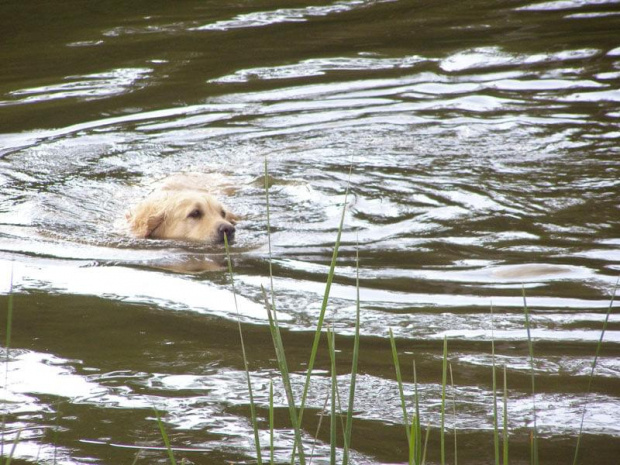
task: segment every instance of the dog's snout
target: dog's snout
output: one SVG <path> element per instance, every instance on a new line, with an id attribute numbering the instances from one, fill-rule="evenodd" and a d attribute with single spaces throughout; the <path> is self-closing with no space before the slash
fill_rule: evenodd
<path id="1" fill-rule="evenodd" d="M 228 223 L 221 223 L 218 227 L 218 233 L 219 237 L 222 242 L 224 241 L 224 236 L 226 236 L 228 241 L 232 240 L 234 238 L 235 228 L 232 224 Z"/>

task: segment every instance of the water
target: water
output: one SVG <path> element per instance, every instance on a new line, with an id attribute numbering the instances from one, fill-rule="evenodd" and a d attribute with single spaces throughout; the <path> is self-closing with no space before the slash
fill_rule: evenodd
<path id="1" fill-rule="evenodd" d="M 293 439 L 261 298 L 261 285 L 269 285 L 264 163 L 268 162 L 275 290 L 295 387 L 303 381 L 347 186 L 350 182 L 342 244 L 327 317 L 336 332 L 342 389 L 346 388 L 355 313 L 356 248 L 360 254 L 361 354 L 352 448 L 356 463 L 406 463 L 407 447 L 388 338 L 390 328 L 397 339 L 409 399 L 413 392 L 411 364 L 417 362 L 422 422 L 431 424 L 429 462 L 438 463 L 442 338 L 447 337 L 455 387 L 456 414 L 447 418 L 452 461 L 452 430 L 457 429 L 459 459 L 465 463 L 492 463 L 491 338 L 496 340 L 497 364 L 507 366 L 511 463 L 527 463 L 535 399 L 542 461 L 552 464 L 571 463 L 582 413 L 586 409 L 582 455 L 586 463 L 615 464 L 620 446 L 620 318 L 612 312 L 589 395 L 587 382 L 613 288 L 620 274 L 619 153 L 620 14 L 617 1 L 483 2 L 400 1 L 264 2 L 250 4 L 190 1 L 170 3 L 4 3 L 0 8 L 2 74 L 0 80 L 0 308 L 5 309 L 12 278 L 15 309 L 10 353 L 3 369 L 4 455 L 21 432 L 14 455 L 23 463 L 132 463 L 140 448 L 138 463 L 168 463 L 152 407 L 158 408 L 179 458 L 207 464 L 247 461 L 253 456 L 247 392 L 236 322 L 242 320 L 264 443 L 268 443 L 267 406 L 269 380 L 276 381 L 276 457 L 286 463 Z M 125 210 L 144 195 L 153 181 L 180 171 L 216 172 L 237 188 L 221 200 L 242 217 L 233 251 L 238 316 L 221 248 L 185 243 L 131 239 L 120 228 Z M 304 432 L 314 437 L 329 384 L 329 358 L 320 352 Z M 532 397 L 522 289 L 531 312 L 537 393 Z M 327 460 L 329 435 L 324 422 L 316 452 L 320 460 Z"/>

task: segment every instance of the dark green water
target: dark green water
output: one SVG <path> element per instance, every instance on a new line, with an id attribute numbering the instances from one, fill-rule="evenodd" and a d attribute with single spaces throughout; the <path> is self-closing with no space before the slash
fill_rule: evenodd
<path id="1" fill-rule="evenodd" d="M 589 394 L 589 374 L 620 265 L 620 1 L 396 1 L 262 2 L 174 1 L 4 2 L 0 3 L 0 326 L 4 346 L 7 299 L 12 280 L 15 308 L 8 361 L 2 365 L 3 453 L 6 457 L 20 432 L 15 455 L 19 464 L 131 464 L 142 447 L 137 463 L 168 463 L 152 407 L 160 411 L 177 456 L 198 464 L 253 462 L 254 447 L 231 282 L 223 271 L 188 273 L 197 262 L 223 263 L 222 249 L 191 244 L 133 240 L 118 229 L 127 208 L 145 194 L 152 181 L 179 171 L 217 172 L 237 188 L 224 202 L 242 217 L 233 251 L 236 286 L 264 445 L 268 442 L 267 405 L 269 380 L 276 382 L 277 460 L 287 463 L 293 441 L 259 287 L 269 284 L 263 161 L 269 162 L 272 236 L 276 295 L 293 382 L 299 388 L 305 373 L 351 165 L 351 185 L 340 255 L 327 318 L 336 331 L 340 379 L 346 388 L 355 318 L 355 248 L 360 243 L 361 353 L 352 447 L 355 463 L 407 463 L 407 446 L 388 336 L 389 328 L 397 337 L 409 400 L 413 393 L 411 361 L 417 362 L 422 423 L 431 425 L 428 463 L 439 463 L 442 338 L 448 337 L 457 413 L 448 415 L 449 463 L 453 463 L 453 430 L 457 431 L 459 464 L 493 464 L 491 338 L 496 340 L 497 364 L 507 368 L 511 464 L 528 463 L 534 399 L 542 464 L 571 464 L 583 411 L 586 410 L 580 463 L 617 465 L 620 453 L 620 319 L 613 309 Z M 311 444 L 330 384 L 328 355 L 320 352 L 303 430 Z M 522 288 L 531 311 L 537 393 L 532 395 Z M 329 461 L 329 432 L 324 420 L 313 464 Z"/>

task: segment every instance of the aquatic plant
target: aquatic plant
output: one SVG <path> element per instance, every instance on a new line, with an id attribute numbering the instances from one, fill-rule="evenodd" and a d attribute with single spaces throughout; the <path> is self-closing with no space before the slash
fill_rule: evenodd
<path id="1" fill-rule="evenodd" d="M 287 399 L 290 418 L 295 440 L 291 457 L 291 464 L 298 458 L 301 464 L 306 464 L 306 456 L 302 438 L 302 421 L 313 370 L 325 320 L 325 316 L 334 275 L 346 210 L 346 200 L 350 189 L 347 185 L 345 198 L 317 324 L 315 331 L 300 402 L 296 402 L 291 386 L 290 378 L 276 310 L 273 277 L 270 223 L 269 191 L 266 158 L 265 160 L 265 194 L 267 209 L 268 262 L 269 266 L 270 299 L 265 289 L 261 287 L 279 369 Z M 421 423 L 416 366 L 413 362 L 414 405 L 412 414 L 408 413 L 401 369 L 395 339 L 391 328 L 387 328 L 389 336 L 405 431 L 409 449 L 408 463 L 412 465 L 423 465 L 426 460 L 430 429 L 430 421 L 423 438 Z M 503 382 L 502 391 L 503 413 L 500 421 L 498 410 L 498 387 L 495 342 L 493 331 L 493 309 L 491 305 L 491 323 L 492 331 L 491 342 L 493 409 L 493 441 L 492 446 L 495 465 L 509 465 L 509 449 L 507 367 L 503 365 Z M 346 424 L 341 424 L 343 449 L 342 464 L 348 464 L 350 460 L 350 447 L 355 397 L 355 386 L 359 356 L 360 306 L 359 285 L 359 252 L 356 248 L 356 313 L 354 346 L 352 358 L 350 387 L 346 412 Z M 330 463 L 336 464 L 338 437 L 338 413 L 342 414 L 336 375 L 335 332 L 328 328 L 326 332 L 330 367 L 331 388 L 325 399 L 324 412 L 330 402 L 328 411 L 330 422 L 329 431 Z M 445 421 L 447 396 L 448 370 L 452 392 L 452 411 L 454 418 L 454 464 L 458 463 L 456 391 L 452 367 L 448 362 L 448 338 L 444 337 L 442 355 L 442 375 L 439 435 L 440 463 L 444 465 L 446 461 Z M 531 386 L 533 425 L 530 435 L 530 464 L 539 465 L 538 426 L 537 422 L 534 343 L 531 334 L 531 319 L 524 288 L 522 292 Z M 269 396 L 270 459 L 274 463 L 273 424 L 273 385 L 271 381 Z M 588 392 L 590 387 L 603 338 L 613 303 L 612 297 L 589 378 Z M 260 455 L 253 397 L 250 393 L 250 401 L 258 455 Z M 582 418 L 575 454 L 574 465 L 576 465 L 583 426 Z M 229 256 L 229 273 L 232 284 L 234 280 Z M 250 390 L 249 372 L 245 366 Z M 317 432 L 320 428 L 323 415 L 321 415 Z M 310 462 L 315 451 L 312 447 Z"/>

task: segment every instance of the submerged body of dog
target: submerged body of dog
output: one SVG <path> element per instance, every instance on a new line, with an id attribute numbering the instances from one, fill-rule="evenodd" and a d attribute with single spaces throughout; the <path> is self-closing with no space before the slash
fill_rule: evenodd
<path id="1" fill-rule="evenodd" d="M 225 208 L 211 193 L 218 188 L 211 185 L 212 176 L 197 174 L 181 174 L 167 178 L 149 195 L 129 211 L 126 216 L 131 233 L 138 238 L 171 239 L 181 240 L 202 241 L 213 243 L 224 242 L 225 236 L 230 243 L 234 237 L 237 217 Z"/>

